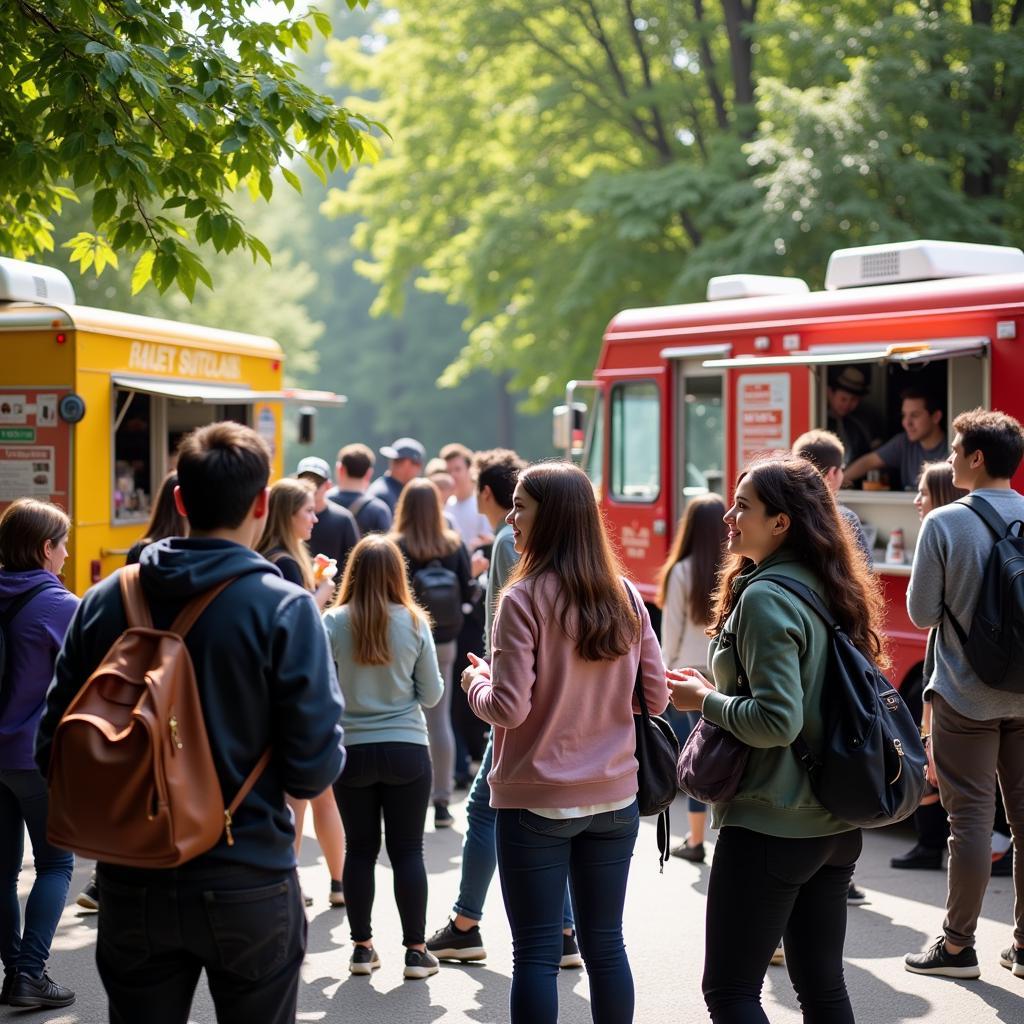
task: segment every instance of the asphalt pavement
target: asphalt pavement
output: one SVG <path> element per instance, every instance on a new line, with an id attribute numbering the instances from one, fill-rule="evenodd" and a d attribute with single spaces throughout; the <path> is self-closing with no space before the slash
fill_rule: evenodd
<path id="1" fill-rule="evenodd" d="M 869 904 L 850 908 L 846 953 L 847 980 L 858 1024 L 947 1024 L 1024 1024 L 1024 982 L 999 965 L 998 954 L 1012 939 L 1013 880 L 995 877 L 989 885 L 979 926 L 977 946 L 983 977 L 969 981 L 911 975 L 903 970 L 902 954 L 924 949 L 941 930 L 946 880 L 945 872 L 892 871 L 888 859 L 913 844 L 905 828 L 867 833 L 855 880 L 868 892 Z M 439 974 L 425 981 L 404 981 L 400 927 L 385 853 L 378 868 L 374 930 L 382 967 L 369 978 L 349 976 L 347 965 L 351 950 L 345 911 L 327 906 L 328 876 L 311 831 L 309 814 L 300 870 L 303 888 L 314 896 L 297 1021 L 366 1024 L 505 1023 L 511 968 L 511 943 L 496 878 L 488 897 L 482 931 L 489 958 L 484 962 L 467 966 L 443 965 Z M 702 1024 L 707 1021 L 700 990 L 707 867 L 671 859 L 660 875 L 653 823 L 644 820 L 631 870 L 624 929 L 637 992 L 635 1020 L 640 1024 Z M 48 969 L 56 980 L 77 990 L 77 1003 L 58 1011 L 16 1011 L 0 1006 L 0 1020 L 53 1024 L 100 1024 L 107 1020 L 105 997 L 94 967 L 96 915 L 81 912 L 73 903 L 92 865 L 78 864 Z M 430 883 L 427 934 L 443 924 L 457 892 L 464 816 L 455 804 L 456 827 L 434 833 L 429 826 L 424 840 Z M 762 1001 L 772 1024 L 796 1024 L 802 1019 L 784 966 L 770 968 Z M 560 973 L 560 1020 L 566 1024 L 590 1024 L 589 993 L 584 969 Z M 196 1024 L 214 1024 L 215 1016 L 204 980 L 200 980 L 190 1020 Z M 672 815 L 678 837 L 685 821 L 685 805 L 680 799 Z M 29 857 L 19 888 L 24 899 L 33 878 Z M 736 936 L 736 956 L 743 957 L 743 935 Z"/>

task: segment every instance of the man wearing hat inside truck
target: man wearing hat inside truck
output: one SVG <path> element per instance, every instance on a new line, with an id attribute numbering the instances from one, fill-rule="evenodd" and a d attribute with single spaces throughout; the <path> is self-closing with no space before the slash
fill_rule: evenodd
<path id="1" fill-rule="evenodd" d="M 326 460 L 318 457 L 305 457 L 298 463 L 296 477 L 309 481 L 315 487 L 314 504 L 317 521 L 307 542 L 311 555 L 322 554 L 336 561 L 338 569 L 337 578 L 339 582 L 349 554 L 361 536 L 355 519 L 349 510 L 327 499 L 327 493 L 331 486 L 331 470 Z"/>
<path id="2" fill-rule="evenodd" d="M 858 416 L 856 411 L 863 397 L 869 390 L 866 376 L 863 370 L 854 366 L 845 366 L 827 386 L 827 429 L 836 435 L 842 443 L 847 460 L 852 462 L 870 451 L 872 438 L 870 427 Z"/>
<path id="3" fill-rule="evenodd" d="M 942 424 L 943 413 L 931 395 L 913 388 L 907 388 L 901 394 L 901 415 L 902 431 L 874 451 L 862 456 L 849 464 L 844 475 L 844 485 L 849 485 L 865 476 L 869 471 L 884 468 L 899 475 L 899 484 L 892 483 L 890 489 L 912 490 L 916 488 L 922 465 L 927 462 L 940 462 L 946 460 L 949 454 L 948 442 Z"/>
<path id="4" fill-rule="evenodd" d="M 425 461 L 425 448 L 417 439 L 404 437 L 396 440 L 392 445 L 381 447 L 379 452 L 390 461 L 388 471 L 371 485 L 367 492 L 385 503 L 394 512 L 400 495 L 406 483 L 420 475 Z"/>

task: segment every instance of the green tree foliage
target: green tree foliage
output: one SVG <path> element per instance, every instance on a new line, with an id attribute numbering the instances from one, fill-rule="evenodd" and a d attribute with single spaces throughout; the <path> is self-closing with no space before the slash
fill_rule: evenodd
<path id="1" fill-rule="evenodd" d="M 302 84 L 288 56 L 293 48 L 307 49 L 316 29 L 328 35 L 331 21 L 319 10 L 273 22 L 254 20 L 248 0 L 11 0 L 0 8 L 0 251 L 25 258 L 53 248 L 52 218 L 82 190 L 90 190 L 91 225 L 67 241 L 73 261 L 100 274 L 122 254 L 138 254 L 131 281 L 134 292 L 152 280 L 162 293 L 173 284 L 191 299 L 198 281 L 212 285 L 199 248 L 208 242 L 217 253 L 243 249 L 270 262 L 269 249 L 236 215 L 230 192 L 241 186 L 269 201 L 274 189 L 276 167 L 293 188 L 301 184 L 290 164 L 303 161 L 323 182 L 334 169 L 377 156 L 376 125 Z M 280 0 L 290 13 L 295 0 Z M 353 7 L 367 0 L 346 0 Z"/>
<path id="2" fill-rule="evenodd" d="M 507 374 L 539 402 L 558 395 L 566 379 L 590 372 L 606 322 L 620 308 L 700 299 L 708 276 L 731 271 L 794 273 L 820 285 L 827 253 L 836 247 L 919 236 L 1005 242 L 1021 230 L 1020 143 L 1024 103 L 1023 0 L 846 0 L 822 5 L 796 0 L 504 0 L 473 6 L 450 0 L 404 0 L 389 4 L 371 37 L 329 44 L 337 77 L 381 98 L 366 109 L 389 126 L 393 139 L 379 165 L 357 169 L 348 188 L 332 193 L 327 209 L 338 215 L 360 213 L 353 242 L 370 255 L 359 269 L 377 287 L 375 310 L 401 310 L 410 283 L 468 309 L 469 341 L 442 379 L 453 384 L 476 368 Z"/>

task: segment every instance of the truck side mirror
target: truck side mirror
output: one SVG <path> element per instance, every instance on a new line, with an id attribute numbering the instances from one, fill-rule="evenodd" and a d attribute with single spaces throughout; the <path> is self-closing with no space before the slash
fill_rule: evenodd
<path id="1" fill-rule="evenodd" d="M 298 443 L 304 445 L 310 445 L 314 443 L 315 433 L 315 425 L 316 411 L 315 407 L 309 406 L 301 406 L 298 410 Z"/>
<path id="2" fill-rule="evenodd" d="M 566 405 L 555 406 L 553 410 L 553 445 L 556 450 L 564 451 L 568 454 L 578 455 L 582 453 L 584 444 L 584 423 L 587 407 L 585 403 L 579 402 L 573 402 L 570 416 L 570 407 Z"/>

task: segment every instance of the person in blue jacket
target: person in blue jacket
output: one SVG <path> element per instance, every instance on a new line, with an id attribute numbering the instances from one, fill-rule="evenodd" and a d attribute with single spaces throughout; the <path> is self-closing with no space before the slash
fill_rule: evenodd
<path id="1" fill-rule="evenodd" d="M 177 501 L 190 524 L 189 538 L 169 538 L 146 547 L 140 558 L 141 585 L 157 629 L 167 629 L 185 604 L 226 580 L 232 582 L 209 605 L 186 636 L 221 791 L 229 801 L 269 747 L 270 763 L 232 817 L 233 844 L 223 838 L 207 852 L 174 869 L 139 869 L 100 862 L 97 966 L 108 996 L 110 1024 L 186 1024 L 195 986 L 205 968 L 219 1023 L 294 1024 L 300 971 L 306 944 L 306 923 L 296 871 L 293 821 L 284 794 L 310 800 L 331 786 L 345 764 L 340 721 L 343 704 L 320 615 L 311 594 L 286 580 L 254 550 L 265 524 L 271 463 L 269 445 L 256 431 L 231 421 L 205 426 L 188 435 L 179 445 Z M 36 761 L 46 772 L 55 729 L 64 710 L 126 626 L 118 571 L 88 592 L 71 623 L 37 736 Z"/>
<path id="2" fill-rule="evenodd" d="M 54 982 L 45 971 L 52 939 L 64 908 L 73 869 L 73 855 L 48 843 L 46 835 L 48 802 L 46 778 L 38 771 L 33 756 L 33 745 L 55 661 L 78 602 L 59 579 L 66 557 L 70 521 L 60 507 L 25 497 L 11 504 L 0 519 L 0 613 L 5 637 L 5 660 L 0 688 L 0 952 L 5 973 L 0 998 L 0 1004 L 41 1008 L 62 1007 L 74 1002 L 75 992 Z M 36 876 L 26 905 L 23 929 L 17 891 L 26 826 L 31 842 Z"/>

